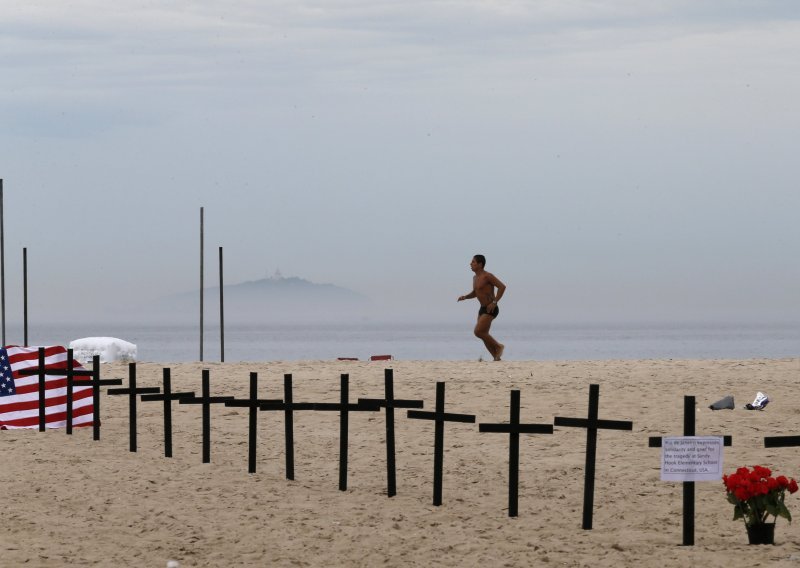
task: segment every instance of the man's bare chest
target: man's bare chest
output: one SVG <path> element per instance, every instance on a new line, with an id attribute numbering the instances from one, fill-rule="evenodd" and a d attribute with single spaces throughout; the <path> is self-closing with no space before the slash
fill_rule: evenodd
<path id="1" fill-rule="evenodd" d="M 484 290 L 488 288 L 491 288 L 491 284 L 489 279 L 485 274 L 480 276 L 475 276 L 473 279 L 473 287 L 475 291 L 479 291 Z"/>

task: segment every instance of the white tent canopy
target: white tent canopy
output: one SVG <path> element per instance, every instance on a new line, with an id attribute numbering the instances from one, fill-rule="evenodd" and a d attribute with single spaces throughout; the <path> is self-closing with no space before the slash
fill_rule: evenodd
<path id="1" fill-rule="evenodd" d="M 118 361 L 129 362 L 136 361 L 137 353 L 137 346 L 129 342 L 117 338 L 107 337 L 90 337 L 75 340 L 69 343 L 69 348 L 74 349 L 74 357 L 78 360 L 84 362 L 91 362 L 93 355 L 100 355 L 100 363 L 106 363 Z"/>

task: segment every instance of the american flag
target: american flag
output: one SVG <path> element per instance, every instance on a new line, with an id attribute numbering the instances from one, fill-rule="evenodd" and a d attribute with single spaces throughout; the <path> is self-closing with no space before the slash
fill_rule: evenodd
<path id="1" fill-rule="evenodd" d="M 38 347 L 6 346 L 0 350 L 0 429 L 39 428 L 39 408 L 38 375 L 20 376 L 17 371 L 28 368 L 38 368 Z M 67 350 L 61 346 L 45 347 L 45 366 L 46 370 L 64 369 L 65 375 L 45 375 L 46 419 L 46 428 L 58 428 L 66 426 L 66 385 Z M 89 426 L 93 424 L 93 412 L 92 387 L 73 387 L 73 426 Z M 76 370 L 84 369 L 76 360 L 73 365 Z"/>

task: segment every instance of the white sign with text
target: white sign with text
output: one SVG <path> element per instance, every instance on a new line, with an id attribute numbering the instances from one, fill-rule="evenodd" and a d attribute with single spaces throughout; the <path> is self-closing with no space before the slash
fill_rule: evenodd
<path id="1" fill-rule="evenodd" d="M 664 437 L 662 441 L 662 452 L 661 481 L 717 481 L 722 479 L 723 457 L 723 436 L 684 436 L 682 437 Z"/>

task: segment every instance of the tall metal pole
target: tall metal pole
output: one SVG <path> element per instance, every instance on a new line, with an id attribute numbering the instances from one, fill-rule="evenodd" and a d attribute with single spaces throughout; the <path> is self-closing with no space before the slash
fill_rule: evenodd
<path id="1" fill-rule="evenodd" d="M 200 335 L 199 360 L 203 361 L 204 326 L 204 209 L 202 206 L 200 209 Z"/>
<path id="2" fill-rule="evenodd" d="M 4 218 L 3 195 L 3 179 L 0 179 L 0 309 L 2 312 L 2 344 L 4 347 L 7 343 L 6 338 L 6 321 L 5 298 L 5 281 L 4 258 Z"/>
<path id="3" fill-rule="evenodd" d="M 219 301 L 220 309 L 220 339 L 221 345 L 220 358 L 221 362 L 224 362 L 224 319 L 223 286 L 223 247 L 219 246 L 219 285 L 220 297 Z"/>
<path id="4" fill-rule="evenodd" d="M 27 248 L 23 247 L 23 276 L 24 308 L 24 346 L 28 346 L 28 304 L 27 273 Z"/>

